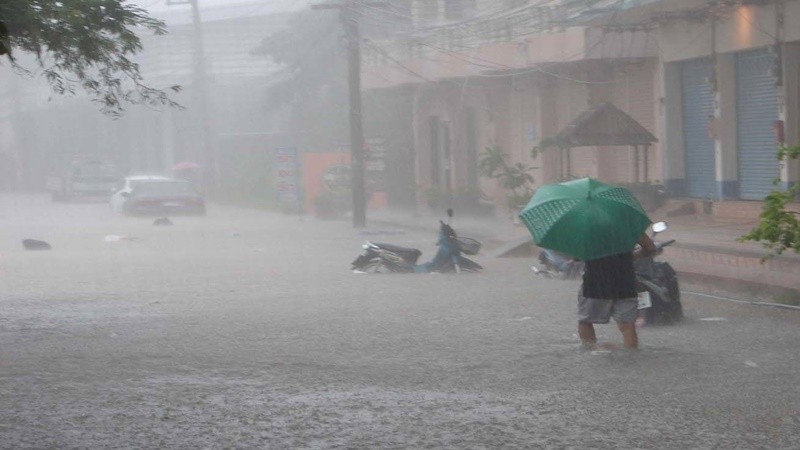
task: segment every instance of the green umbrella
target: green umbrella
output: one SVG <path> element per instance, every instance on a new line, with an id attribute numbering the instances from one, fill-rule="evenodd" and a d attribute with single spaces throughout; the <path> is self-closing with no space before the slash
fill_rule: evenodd
<path id="1" fill-rule="evenodd" d="M 632 193 L 624 188 L 605 184 L 590 178 L 585 178 L 541 187 L 520 214 L 520 218 L 528 228 L 536 244 L 541 247 L 565 253 L 582 260 L 589 260 L 619 253 L 631 251 L 651 222 L 643 209 Z"/>

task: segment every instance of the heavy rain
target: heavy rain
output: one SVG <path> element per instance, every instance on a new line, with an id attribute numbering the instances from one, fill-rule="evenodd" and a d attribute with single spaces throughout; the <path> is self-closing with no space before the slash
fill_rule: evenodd
<path id="1" fill-rule="evenodd" d="M 800 1 L 542 0 L 2 0 L 0 9 L 0 449 L 85 448 L 765 448 L 800 448 L 800 390 L 798 386 L 800 326 L 800 93 Z"/>

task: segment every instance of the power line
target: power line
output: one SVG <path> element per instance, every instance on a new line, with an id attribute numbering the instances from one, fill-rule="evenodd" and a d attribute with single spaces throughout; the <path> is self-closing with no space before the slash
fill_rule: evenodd
<path id="1" fill-rule="evenodd" d="M 428 39 L 442 36 L 442 32 L 464 31 L 469 35 L 458 34 L 452 36 L 463 39 L 478 38 L 497 33 L 497 29 L 480 30 L 482 25 L 484 29 L 493 23 L 500 23 L 504 25 L 524 26 L 529 25 L 529 21 L 535 20 L 537 16 L 534 12 L 542 13 L 542 10 L 549 11 L 551 15 L 557 14 L 553 12 L 566 7 L 552 6 L 553 3 L 560 4 L 561 2 L 554 0 L 541 0 L 541 1 L 512 9 L 497 8 L 489 10 L 489 14 L 476 16 L 454 23 L 446 23 L 432 27 L 413 30 L 424 34 L 411 35 L 407 38 L 418 40 Z M 574 10 L 573 15 L 578 15 L 589 8 L 600 0 L 596 0 L 592 5 L 585 4 L 583 9 Z M 377 12 L 367 14 L 378 20 L 384 20 Z M 509 24 L 508 20 L 521 18 L 517 24 Z M 404 17 L 413 21 L 414 17 L 405 15 Z M 512 39 L 517 36 L 510 35 L 507 39 Z M 537 27 L 537 32 L 541 31 L 543 27 Z M 544 21 L 543 17 L 539 17 L 540 21 Z M 563 12 L 561 15 L 566 16 Z"/>
<path id="2" fill-rule="evenodd" d="M 365 43 L 376 50 L 380 53 L 385 57 L 399 66 L 409 73 L 425 81 L 430 82 L 436 82 L 436 81 L 418 73 L 408 67 L 398 60 L 389 55 L 385 50 L 379 47 L 371 42 L 367 41 Z"/>
<path id="3" fill-rule="evenodd" d="M 606 34 L 605 34 L 592 45 L 587 49 L 582 49 L 572 55 L 566 57 L 561 61 L 552 63 L 544 67 L 539 66 L 528 68 L 517 68 L 483 58 L 477 57 L 452 50 L 445 49 L 428 43 L 422 43 L 422 45 L 433 49 L 467 63 L 485 69 L 500 70 L 504 69 L 514 71 L 511 73 L 485 74 L 475 74 L 465 75 L 465 77 L 500 78 L 512 77 L 532 73 L 540 73 L 579 84 L 590 85 L 601 85 L 617 83 L 619 81 L 595 81 L 583 80 L 562 75 L 548 70 L 551 66 L 573 62 L 572 60 L 580 55 L 590 53 L 604 41 Z M 621 9 L 623 2 L 617 1 L 618 6 L 609 20 L 608 25 L 614 22 L 617 14 Z M 427 78 L 412 71 L 394 58 L 390 58 L 396 63 L 420 78 Z M 388 52 L 371 42 L 372 47 L 379 50 L 383 55 L 388 57 Z M 483 62 L 484 64 L 476 63 L 472 60 Z M 489 66 L 485 64 L 491 64 L 497 67 Z"/>

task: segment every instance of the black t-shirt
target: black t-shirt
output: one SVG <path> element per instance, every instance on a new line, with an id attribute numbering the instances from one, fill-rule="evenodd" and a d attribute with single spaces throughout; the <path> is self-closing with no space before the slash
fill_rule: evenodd
<path id="1" fill-rule="evenodd" d="M 627 252 L 587 261 L 585 263 L 585 270 L 583 280 L 583 296 L 588 298 L 605 299 L 621 299 L 637 297 L 636 286 L 636 278 L 632 252 Z"/>

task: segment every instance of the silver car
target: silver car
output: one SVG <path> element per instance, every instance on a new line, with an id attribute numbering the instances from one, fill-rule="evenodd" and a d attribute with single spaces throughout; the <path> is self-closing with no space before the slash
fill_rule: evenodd
<path id="1" fill-rule="evenodd" d="M 206 212 L 205 200 L 192 183 L 187 181 L 154 175 L 128 176 L 121 181 L 111 198 L 110 202 L 113 210 L 119 213 L 135 215 L 199 214 L 203 216 Z"/>

